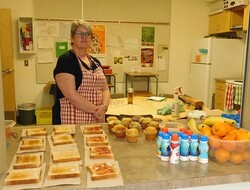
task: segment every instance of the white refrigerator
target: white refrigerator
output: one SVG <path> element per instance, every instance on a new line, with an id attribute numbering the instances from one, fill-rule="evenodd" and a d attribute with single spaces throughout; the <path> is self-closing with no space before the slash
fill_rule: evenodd
<path id="1" fill-rule="evenodd" d="M 244 43 L 244 41 L 240 39 L 232 39 L 216 38 L 210 37 L 208 38 L 198 39 L 194 41 L 192 45 L 190 66 L 189 75 L 189 89 L 188 91 L 190 96 L 196 99 L 204 102 L 205 106 L 211 109 L 213 108 L 213 96 L 215 92 L 215 78 L 242 78 L 243 74 Z"/>

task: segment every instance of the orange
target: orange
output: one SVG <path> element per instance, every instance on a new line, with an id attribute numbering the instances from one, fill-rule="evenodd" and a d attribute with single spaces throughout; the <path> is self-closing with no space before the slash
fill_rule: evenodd
<path id="1" fill-rule="evenodd" d="M 236 141 L 237 140 L 241 140 L 239 141 L 244 140 L 249 140 L 248 137 L 247 132 L 246 132 L 243 130 L 239 129 L 237 133 Z"/>
<path id="2" fill-rule="evenodd" d="M 235 126 L 231 125 L 227 125 L 227 133 L 229 133 L 231 131 L 236 130 Z"/>
<path id="3" fill-rule="evenodd" d="M 241 153 L 245 152 L 246 148 L 247 150 L 248 145 L 247 141 L 246 143 L 244 142 L 237 142 L 237 146 L 236 151 Z"/>
<path id="4" fill-rule="evenodd" d="M 243 158 L 241 154 L 242 153 L 232 152 L 231 151 L 230 157 L 230 161 L 235 164 L 238 164 L 242 162 Z"/>
<path id="5" fill-rule="evenodd" d="M 232 151 L 236 149 L 237 143 L 236 145 L 235 141 L 228 141 L 222 140 L 221 143 L 221 148 L 222 148 L 227 151 Z"/>
<path id="6" fill-rule="evenodd" d="M 230 152 L 227 151 L 221 148 L 220 148 L 216 150 L 215 153 L 215 157 L 218 162 L 222 162 L 223 163 L 229 160 L 230 158 Z"/>
<path id="7" fill-rule="evenodd" d="M 250 132 L 248 132 L 247 134 L 249 141 L 250 139 Z"/>
<path id="8" fill-rule="evenodd" d="M 208 143 L 210 147 L 215 149 L 220 148 L 220 140 L 216 137 L 212 136 L 211 139 L 210 137 Z"/>
<path id="9" fill-rule="evenodd" d="M 237 134 L 235 133 L 228 133 L 221 139 L 226 140 L 236 140 Z"/>
<path id="10" fill-rule="evenodd" d="M 210 127 L 208 126 L 204 126 L 200 131 L 201 133 L 207 136 L 212 136 L 212 132 Z"/>
<path id="11" fill-rule="evenodd" d="M 227 133 L 228 128 L 228 124 L 224 122 L 218 122 L 214 124 L 211 129 L 212 130 L 212 134 L 215 135 L 216 135 L 220 137 L 224 137 Z"/>
<path id="12" fill-rule="evenodd" d="M 242 157 L 244 161 L 250 161 L 250 152 L 248 151 L 246 151 L 242 153 Z"/>

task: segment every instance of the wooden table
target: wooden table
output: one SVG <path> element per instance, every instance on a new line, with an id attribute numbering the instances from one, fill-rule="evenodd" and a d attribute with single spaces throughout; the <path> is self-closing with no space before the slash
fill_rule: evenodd
<path id="1" fill-rule="evenodd" d="M 157 109 L 158 109 L 162 108 L 168 104 L 172 104 L 173 100 L 174 99 L 168 98 L 161 102 L 149 100 L 148 99 L 147 97 L 134 97 L 133 100 L 133 104 L 128 104 L 127 102 L 127 98 L 125 98 L 111 99 L 108 110 L 106 114 L 109 115 L 121 115 L 119 114 L 128 115 L 147 115 L 149 114 L 153 116 L 153 117 L 160 118 L 167 121 L 171 121 L 179 119 L 184 118 L 188 115 L 186 114 L 192 110 L 186 109 L 186 111 L 181 113 L 180 114 L 180 118 L 173 118 L 171 114 L 169 115 L 164 116 L 160 115 L 157 114 Z M 217 109 L 215 110 L 210 110 L 206 108 L 207 109 L 203 110 L 207 115 L 212 116 L 221 115 L 219 114 L 223 113 L 222 111 Z"/>
<path id="2" fill-rule="evenodd" d="M 131 81 L 131 85 L 132 89 L 133 87 L 134 78 L 139 77 L 143 77 L 147 78 L 147 92 L 149 92 L 149 86 L 150 78 L 155 78 L 156 82 L 156 88 L 155 95 L 158 95 L 158 74 L 153 73 L 149 72 L 125 72 L 125 96 L 127 96 L 128 80 L 130 77 Z"/>

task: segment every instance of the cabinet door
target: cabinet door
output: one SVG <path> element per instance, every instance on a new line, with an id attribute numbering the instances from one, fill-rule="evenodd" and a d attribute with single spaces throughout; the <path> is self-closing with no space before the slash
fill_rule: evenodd
<path id="1" fill-rule="evenodd" d="M 231 18 L 232 12 L 230 11 L 223 11 L 223 12 L 215 14 L 209 16 L 209 34 L 216 34 L 220 33 L 229 32 L 231 27 Z"/>
<path id="2" fill-rule="evenodd" d="M 213 14 L 215 15 L 210 15 L 209 18 L 209 34 L 213 34 L 217 33 L 219 29 L 219 25 L 218 18 L 219 18 L 218 14 Z"/>
<path id="3" fill-rule="evenodd" d="M 224 106 L 225 100 L 224 101 L 225 97 L 225 91 L 217 89 L 216 88 L 215 95 L 215 109 L 217 109 L 224 110 Z"/>
<path id="4" fill-rule="evenodd" d="M 0 41 L 1 59 L 3 86 L 3 95 L 4 105 L 5 119 L 10 120 L 16 120 L 16 106 L 15 96 L 14 65 L 13 56 L 12 35 L 12 28 L 11 17 L 11 13 L 10 9 L 0 9 Z"/>
<path id="5" fill-rule="evenodd" d="M 248 24 L 249 10 L 249 6 L 246 6 L 244 9 L 243 25 L 243 30 L 247 31 L 248 29 Z"/>

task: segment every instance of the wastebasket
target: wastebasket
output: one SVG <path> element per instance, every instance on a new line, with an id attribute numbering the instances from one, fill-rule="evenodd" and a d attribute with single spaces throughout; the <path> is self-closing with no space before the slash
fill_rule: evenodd
<path id="1" fill-rule="evenodd" d="M 35 109 L 36 105 L 32 103 L 26 103 L 18 105 L 19 121 L 20 124 L 23 125 L 30 125 L 35 123 Z"/>

